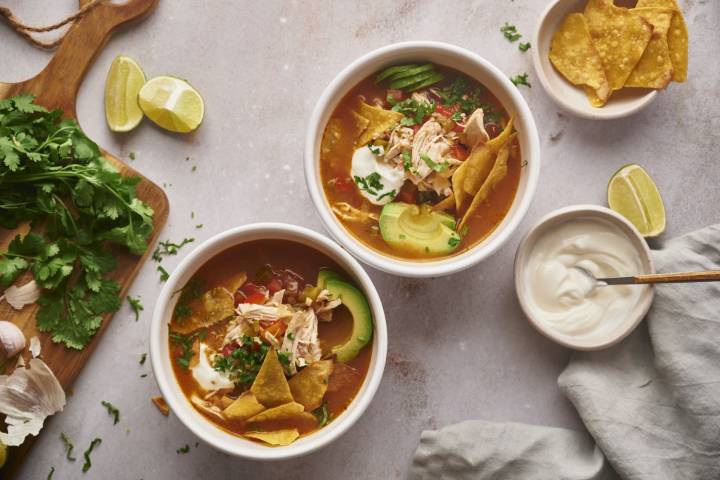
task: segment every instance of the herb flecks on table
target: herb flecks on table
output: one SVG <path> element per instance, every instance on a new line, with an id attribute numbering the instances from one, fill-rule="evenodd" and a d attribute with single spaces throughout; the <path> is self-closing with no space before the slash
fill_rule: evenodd
<path id="1" fill-rule="evenodd" d="M 69 437 L 63 432 L 61 432 L 60 437 L 66 449 L 66 456 L 67 460 L 72 461 L 76 461 L 76 458 L 72 456 L 72 452 L 74 448 L 74 445 Z"/>
<path id="2" fill-rule="evenodd" d="M 13 229 L 26 222 L 44 229 L 41 233 L 30 233 L 24 237 L 16 236 L 0 259 L 0 286 L 9 286 L 25 271 L 30 270 L 39 286 L 43 288 L 37 320 L 38 330 L 51 333 L 53 341 L 78 349 L 84 348 L 101 325 L 103 314 L 116 311 L 120 307 L 119 284 L 103 277 L 116 268 L 116 257 L 107 247 L 107 243 L 124 246 L 133 254 L 140 255 L 146 250 L 148 238 L 152 231 L 153 210 L 135 196 L 139 177 L 123 177 L 102 155 L 98 147 L 81 130 L 74 120 L 61 120 L 62 111 L 56 110 L 51 112 L 36 104 L 30 94 L 0 100 L 0 228 Z"/>
<path id="3" fill-rule="evenodd" d="M 517 32 L 516 26 L 512 25 L 507 22 L 501 27 L 500 26 L 500 31 L 509 42 L 514 42 L 520 39 L 523 36 Z"/>
<path id="4" fill-rule="evenodd" d="M 101 401 L 102 406 L 104 406 L 107 410 L 108 414 L 112 416 L 113 418 L 113 425 L 117 424 L 119 421 L 120 416 L 120 412 L 118 408 L 114 405 L 111 403 L 107 401 Z"/>
<path id="5" fill-rule="evenodd" d="M 102 439 L 98 438 L 94 438 L 91 442 L 87 450 L 83 454 L 85 461 L 82 468 L 83 473 L 85 473 L 91 468 L 92 464 L 90 456 L 95 447 L 99 446 L 102 442 Z"/>
<path id="6" fill-rule="evenodd" d="M 524 73 L 522 74 L 518 74 L 513 77 L 510 77 L 511 82 L 515 85 L 518 86 L 523 85 L 528 87 L 531 88 L 531 85 L 528 79 L 529 74 L 528 73 Z"/>
<path id="7" fill-rule="evenodd" d="M 169 240 L 159 242 L 157 246 L 152 255 L 152 259 L 158 262 L 162 262 L 164 256 L 172 256 L 176 255 L 181 248 L 187 244 L 194 242 L 195 238 L 185 238 L 179 243 L 175 243 Z"/>
<path id="8" fill-rule="evenodd" d="M 135 298 L 128 295 L 126 298 L 135 316 L 135 322 L 139 321 L 140 312 L 144 310 L 144 307 L 141 302 L 139 297 Z"/>

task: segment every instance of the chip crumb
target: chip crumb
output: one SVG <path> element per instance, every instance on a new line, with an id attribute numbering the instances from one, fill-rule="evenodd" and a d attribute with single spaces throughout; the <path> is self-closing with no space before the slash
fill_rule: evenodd
<path id="1" fill-rule="evenodd" d="M 164 416 L 168 416 L 169 414 L 169 407 L 166 402 L 164 398 L 161 396 L 157 396 L 151 398 L 152 401 Z"/>

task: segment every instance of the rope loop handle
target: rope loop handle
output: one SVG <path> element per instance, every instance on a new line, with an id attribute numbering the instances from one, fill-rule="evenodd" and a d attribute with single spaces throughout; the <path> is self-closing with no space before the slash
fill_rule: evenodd
<path id="1" fill-rule="evenodd" d="M 62 41 L 65 34 L 52 41 L 43 41 L 35 38 L 31 33 L 43 33 L 56 30 L 80 18 L 93 8 L 106 0 L 92 0 L 83 6 L 76 12 L 58 23 L 43 27 L 35 27 L 26 25 L 16 17 L 9 8 L 0 5 L 0 14 L 18 34 L 35 46 L 42 49 L 49 50 L 55 49 Z"/>

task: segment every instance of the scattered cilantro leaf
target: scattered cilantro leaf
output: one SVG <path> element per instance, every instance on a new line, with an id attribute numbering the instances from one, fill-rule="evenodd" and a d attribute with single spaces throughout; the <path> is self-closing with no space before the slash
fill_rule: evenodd
<path id="1" fill-rule="evenodd" d="M 526 42 L 524 43 L 520 43 L 518 46 L 519 50 L 523 52 L 525 52 L 531 48 L 531 44 L 530 42 Z"/>
<path id="2" fill-rule="evenodd" d="M 243 336 L 240 341 L 242 343 L 234 349 L 230 355 L 216 355 L 214 358 L 213 368 L 218 371 L 228 374 L 235 383 L 245 385 L 251 385 L 254 381 L 259 371 L 265 357 L 269 349 L 269 346 L 255 337 Z M 282 365 L 289 366 L 290 358 L 288 352 L 278 352 L 278 358 Z"/>
<path id="3" fill-rule="evenodd" d="M 107 409 L 109 416 L 110 414 L 113 418 L 113 425 L 117 424 L 119 422 L 120 412 L 118 408 L 111 403 L 107 401 L 101 401 L 101 404 Z"/>
<path id="4" fill-rule="evenodd" d="M 55 467 L 53 466 L 51 466 L 50 470 L 47 476 L 47 480 L 52 480 L 52 478 L 55 472 Z"/>
<path id="5" fill-rule="evenodd" d="M 128 155 L 129 159 L 132 161 L 136 159 L 136 156 L 134 151 L 130 151 Z"/>
<path id="6" fill-rule="evenodd" d="M 66 449 L 66 456 L 67 460 L 72 461 L 76 461 L 76 458 L 72 456 L 72 452 L 74 448 L 74 445 L 69 437 L 63 432 L 61 432 L 60 437 Z"/>
<path id="7" fill-rule="evenodd" d="M 377 197 L 377 201 L 379 201 L 383 199 L 385 197 L 390 197 L 391 200 L 395 198 L 397 194 L 396 190 L 391 190 Z"/>
<path id="8" fill-rule="evenodd" d="M 411 154 L 409 151 L 403 151 L 401 155 L 403 162 L 403 167 L 405 171 L 410 171 L 412 167 Z"/>
<path id="9" fill-rule="evenodd" d="M 406 117 L 400 121 L 400 125 L 407 126 L 419 125 L 423 123 L 425 118 L 431 115 L 435 110 L 435 103 L 419 101 L 411 98 L 397 102 L 392 96 L 388 96 L 387 100 L 392 106 L 391 110 L 401 113 Z"/>
<path id="10" fill-rule="evenodd" d="M 365 177 L 354 176 L 354 180 L 360 190 L 365 191 L 370 194 L 374 196 L 378 196 L 378 190 L 381 190 L 384 186 L 380 181 L 380 175 L 378 172 L 374 172 Z"/>
<path id="11" fill-rule="evenodd" d="M 451 247 L 456 247 L 461 241 L 461 239 L 456 237 L 451 237 L 448 241 L 448 245 Z"/>
<path id="12" fill-rule="evenodd" d="M 185 238 L 179 243 L 175 243 L 168 240 L 163 241 L 159 242 L 157 246 L 152 255 L 152 259 L 158 262 L 162 262 L 163 257 L 168 256 L 172 256 L 177 255 L 178 251 L 184 246 L 190 243 L 194 242 L 195 238 Z"/>
<path id="13" fill-rule="evenodd" d="M 518 74 L 514 77 L 510 77 L 511 82 L 515 85 L 518 86 L 523 85 L 528 87 L 531 88 L 531 85 L 528 79 L 528 73 L 523 73 L 525 74 Z"/>
<path id="14" fill-rule="evenodd" d="M 102 443 L 102 439 L 98 438 L 94 438 L 91 442 L 87 450 L 83 454 L 85 461 L 82 468 L 82 472 L 85 473 L 91 468 L 92 464 L 90 457 L 91 452 L 98 446 Z"/>
<path id="15" fill-rule="evenodd" d="M 160 281 L 163 282 L 167 281 L 169 278 L 169 274 L 161 265 L 157 265 L 157 270 L 160 274 Z"/>
<path id="16" fill-rule="evenodd" d="M 327 425 L 330 421 L 331 417 L 328 410 L 328 406 L 326 401 L 323 401 L 322 405 L 316 409 L 311 412 L 318 419 L 319 427 L 323 427 Z"/>
<path id="17" fill-rule="evenodd" d="M 500 31 L 509 42 L 514 42 L 521 38 L 522 35 L 518 33 L 516 28 L 514 25 L 510 25 L 507 21 L 500 29 Z"/>
<path id="18" fill-rule="evenodd" d="M 176 360 L 178 364 L 185 369 L 188 369 L 193 356 L 193 345 L 196 338 L 202 340 L 207 333 L 207 330 L 202 329 L 187 335 L 183 335 L 175 332 L 170 332 L 169 337 L 171 342 L 181 347 L 181 352 L 179 356 L 176 356 Z"/>
<path id="19" fill-rule="evenodd" d="M 144 306 L 142 305 L 139 297 L 135 298 L 128 295 L 126 298 L 131 308 L 135 315 L 135 322 L 139 321 L 140 312 L 144 310 Z"/>
<path id="20" fill-rule="evenodd" d="M 190 451 L 190 447 L 189 444 L 186 444 L 186 445 L 176 450 L 176 453 L 179 454 L 185 454 L 189 452 Z"/>
<path id="21" fill-rule="evenodd" d="M 440 163 L 434 161 L 426 154 L 421 154 L 420 157 L 426 165 L 436 172 L 443 172 L 449 168 L 449 164 L 447 161 Z"/>
<path id="22" fill-rule="evenodd" d="M 204 225 L 202 224 L 196 224 L 195 227 L 197 229 L 202 229 Z"/>
<path id="23" fill-rule="evenodd" d="M 139 364 L 143 366 L 146 361 L 147 357 L 147 353 L 142 353 L 139 360 Z"/>

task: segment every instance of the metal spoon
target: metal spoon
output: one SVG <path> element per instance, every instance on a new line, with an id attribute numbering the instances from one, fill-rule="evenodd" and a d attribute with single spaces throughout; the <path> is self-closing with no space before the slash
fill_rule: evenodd
<path id="1" fill-rule="evenodd" d="M 663 273 L 649 274 L 621 277 L 596 278 L 593 273 L 581 266 L 575 266 L 572 268 L 576 269 L 591 279 L 592 283 L 592 292 L 595 288 L 613 285 L 644 284 L 667 283 L 680 283 L 701 282 L 720 281 L 720 271 L 707 271 L 693 272 L 671 273 Z"/>

